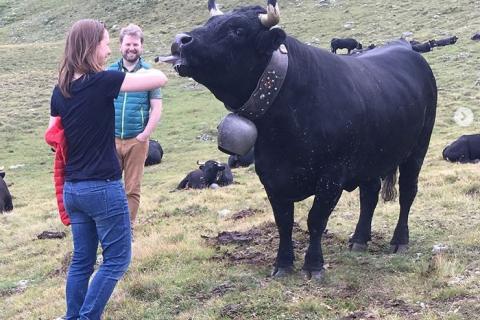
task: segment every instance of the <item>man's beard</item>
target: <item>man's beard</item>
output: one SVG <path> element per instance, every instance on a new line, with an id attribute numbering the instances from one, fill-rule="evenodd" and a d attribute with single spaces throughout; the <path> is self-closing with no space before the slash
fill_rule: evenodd
<path id="1" fill-rule="evenodd" d="M 130 51 L 128 51 L 123 54 L 122 55 L 125 60 L 131 63 L 135 62 L 139 59 L 141 54 L 140 53 L 139 51 L 134 52 Z"/>

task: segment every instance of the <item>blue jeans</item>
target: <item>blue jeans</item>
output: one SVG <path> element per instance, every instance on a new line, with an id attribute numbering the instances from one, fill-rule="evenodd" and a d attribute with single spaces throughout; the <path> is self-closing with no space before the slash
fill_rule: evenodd
<path id="1" fill-rule="evenodd" d="M 66 290 L 66 296 L 67 308 L 66 319 L 84 319 L 95 320 L 100 319 L 104 309 L 118 281 L 126 271 L 131 259 L 131 235 L 129 211 L 125 193 L 121 180 L 112 181 L 93 180 L 77 182 L 66 182 L 64 186 L 64 203 L 71 222 L 73 245 L 73 256 L 67 277 Z M 94 270 L 99 241 L 102 247 L 103 262 L 89 285 L 89 280 Z"/>

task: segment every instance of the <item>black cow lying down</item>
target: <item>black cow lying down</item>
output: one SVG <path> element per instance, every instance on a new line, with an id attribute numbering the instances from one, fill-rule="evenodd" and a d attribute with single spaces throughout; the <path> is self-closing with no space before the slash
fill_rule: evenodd
<path id="1" fill-rule="evenodd" d="M 422 56 L 412 50 L 408 42 L 399 40 L 359 55 L 334 55 L 324 50 L 307 45 L 289 36 L 280 28 L 271 28 L 279 22 L 277 1 L 268 0 L 267 9 L 257 6 L 242 7 L 225 14 L 218 11 L 214 2 L 210 0 L 209 7 L 214 14 L 204 25 L 186 33 L 178 34 L 171 47 L 172 55 L 160 60 L 171 62 L 180 76 L 190 77 L 206 86 L 228 109 L 253 121 L 257 127 L 258 135 L 255 145 L 255 169 L 267 193 L 278 229 L 280 240 L 273 275 L 282 276 L 292 272 L 294 257 L 292 235 L 294 216 L 294 203 L 315 195 L 307 220 L 310 239 L 303 266 L 306 276 L 321 280 L 324 273 L 321 240 L 329 218 L 344 190 L 351 191 L 360 187 L 360 217 L 351 240 L 353 249 L 364 249 L 371 238 L 371 222 L 381 186 L 381 179 L 385 177 L 383 199 L 393 199 L 395 174 L 399 168 L 400 215 L 390 243 L 394 252 L 405 251 L 409 242 L 408 219 L 410 208 L 416 196 L 418 178 L 429 143 L 435 117 L 437 94 L 435 78 L 428 64 Z"/>
<path id="2" fill-rule="evenodd" d="M 478 32 L 474 34 L 471 38 L 471 40 L 478 41 L 480 41 L 480 32 Z"/>
<path id="3" fill-rule="evenodd" d="M 480 134 L 474 134 L 470 135 L 463 135 L 455 141 L 450 144 L 444 149 L 442 154 L 444 159 L 451 162 L 468 163 L 475 163 L 480 161 Z"/>
<path id="4" fill-rule="evenodd" d="M 13 210 L 13 207 L 12 198 L 7 185 L 4 180 L 5 176 L 5 172 L 0 172 L 0 213 L 9 211 Z"/>
<path id="5" fill-rule="evenodd" d="M 228 164 L 230 168 L 247 167 L 254 163 L 254 149 L 253 147 L 244 155 L 230 155 L 228 159 Z"/>
<path id="6" fill-rule="evenodd" d="M 449 45 L 455 44 L 458 39 L 458 37 L 456 36 L 451 36 L 453 37 L 448 37 L 443 39 L 435 40 L 430 40 L 432 47 L 437 47 Z"/>
<path id="7" fill-rule="evenodd" d="M 352 38 L 333 38 L 331 41 L 331 52 L 336 54 L 338 49 L 346 49 L 348 50 L 348 54 L 350 54 L 352 50 L 357 49 L 362 49 L 362 44 L 360 43 L 356 40 Z"/>
<path id="8" fill-rule="evenodd" d="M 212 184 L 216 184 L 220 186 L 225 186 L 233 183 L 233 176 L 229 167 L 225 164 L 223 164 L 213 160 L 209 160 L 204 163 L 197 162 L 199 169 L 192 171 L 181 181 L 177 187 L 177 189 L 187 189 L 191 188 L 196 189 L 201 189 L 210 187 Z"/>
<path id="9" fill-rule="evenodd" d="M 163 157 L 163 150 L 161 146 L 158 141 L 154 140 L 149 140 L 149 146 L 146 160 L 145 161 L 145 166 L 155 165 L 160 163 Z"/>

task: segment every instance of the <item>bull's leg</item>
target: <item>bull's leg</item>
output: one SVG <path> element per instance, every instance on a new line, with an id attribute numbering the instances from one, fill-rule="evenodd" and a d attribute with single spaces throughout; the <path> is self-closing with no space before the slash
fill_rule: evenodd
<path id="1" fill-rule="evenodd" d="M 272 272 L 272 276 L 279 277 L 285 276 L 293 272 L 293 266 L 294 256 L 292 238 L 292 234 L 294 218 L 294 203 L 290 201 L 284 201 L 269 195 L 269 199 L 272 207 L 279 235 L 279 245 L 275 264 Z"/>
<path id="2" fill-rule="evenodd" d="M 377 178 L 360 184 L 360 215 L 354 234 L 350 240 L 350 249 L 353 251 L 365 251 L 367 248 L 367 242 L 371 240 L 371 225 L 374 211 L 378 201 L 378 196 L 381 186 L 380 178 Z"/>
<path id="3" fill-rule="evenodd" d="M 399 166 L 400 175 L 399 178 L 399 191 L 400 213 L 397 225 L 390 243 L 391 245 L 391 251 L 394 253 L 406 251 L 408 248 L 409 238 L 408 219 L 411 206 L 417 193 L 418 176 L 423 162 L 423 157 L 409 157 L 406 161 Z"/>
<path id="4" fill-rule="evenodd" d="M 324 263 L 323 255 L 321 245 L 321 238 L 326 228 L 329 217 L 341 196 L 342 190 L 339 185 L 329 184 L 319 192 L 315 197 L 313 205 L 309 213 L 307 223 L 310 236 L 310 242 L 305 257 L 303 268 L 306 278 L 313 278 L 320 281 L 323 277 L 324 271 L 323 267 Z"/>

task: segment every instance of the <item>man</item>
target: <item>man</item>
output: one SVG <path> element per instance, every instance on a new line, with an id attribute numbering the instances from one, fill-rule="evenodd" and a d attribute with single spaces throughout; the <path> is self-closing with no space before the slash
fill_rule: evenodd
<path id="1" fill-rule="evenodd" d="M 140 201 L 141 182 L 148 150 L 149 138 L 155 129 L 161 116 L 162 110 L 162 96 L 159 88 L 151 91 L 137 92 L 121 92 L 115 102 L 115 139 L 117 152 L 124 177 L 125 186 L 130 214 L 132 231 L 135 223 Z M 109 70 L 117 70 L 132 73 L 151 68 L 142 58 L 144 37 L 140 27 L 131 23 L 126 27 L 120 30 L 120 51 L 123 57 L 114 64 L 110 65 Z"/>

